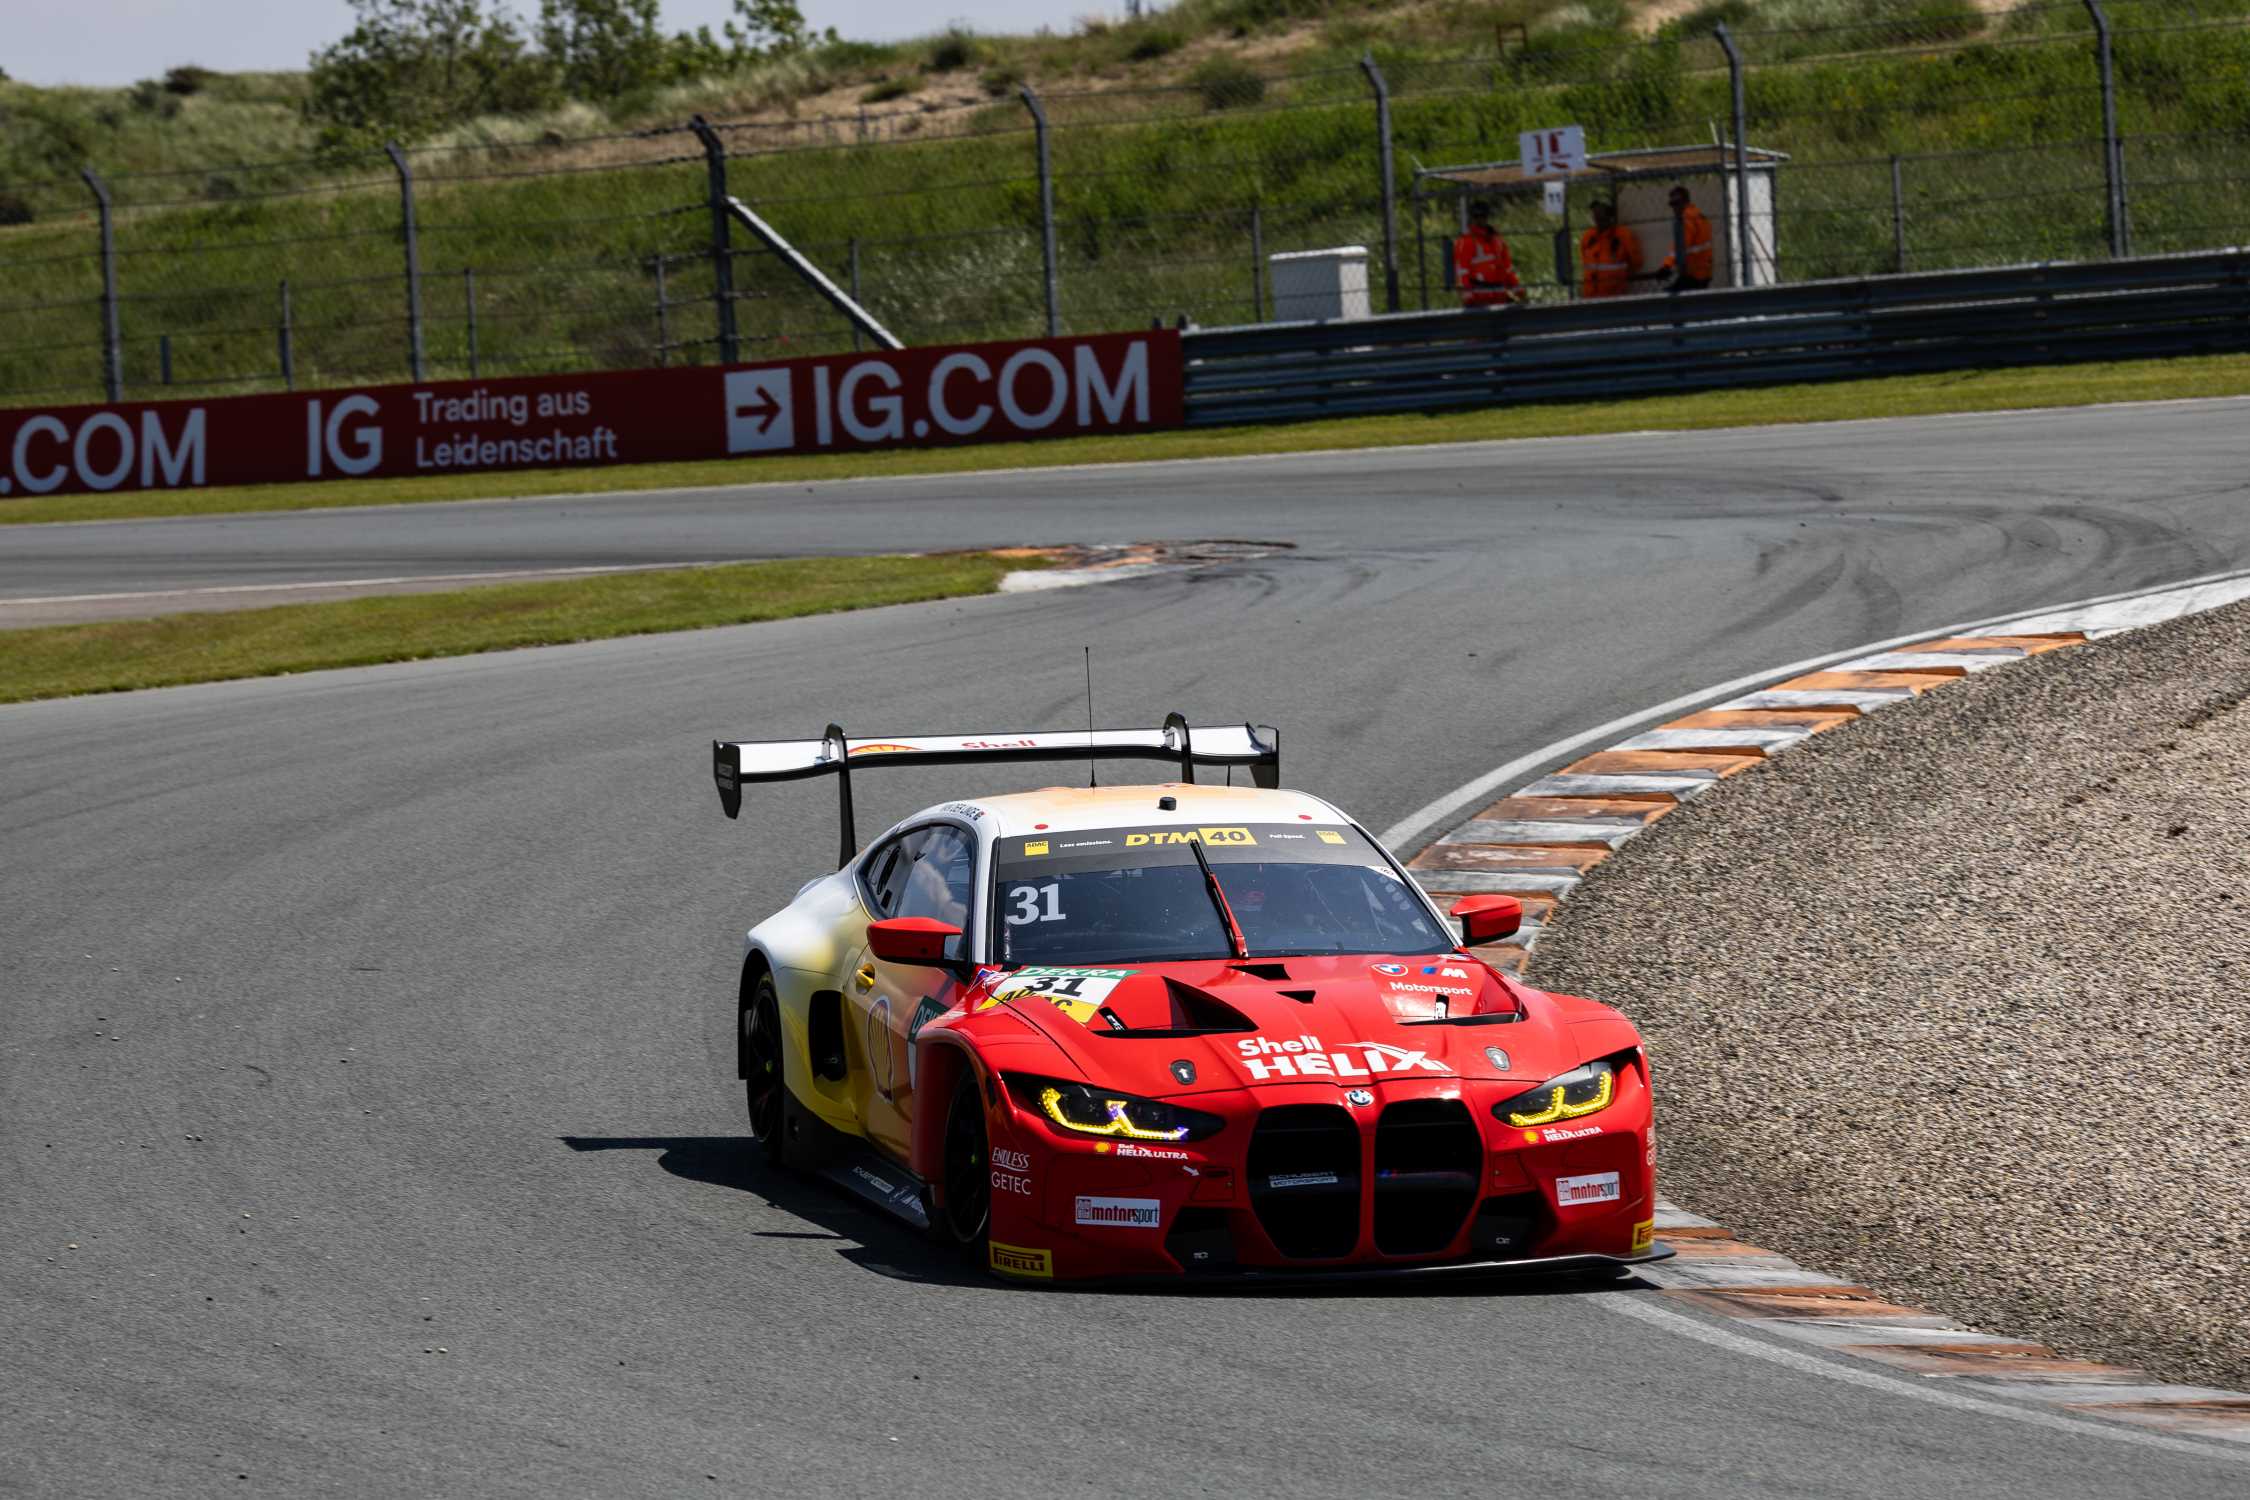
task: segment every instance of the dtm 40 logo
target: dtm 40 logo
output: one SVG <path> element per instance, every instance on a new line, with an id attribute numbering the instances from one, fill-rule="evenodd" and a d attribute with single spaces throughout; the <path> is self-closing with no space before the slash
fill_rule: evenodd
<path id="1" fill-rule="evenodd" d="M 1253 1080 L 1294 1077 L 1358 1078 L 1419 1071 L 1443 1075 L 1449 1072 L 1445 1065 L 1427 1057 L 1425 1053 L 1378 1042 L 1346 1042 L 1339 1051 L 1325 1048 L 1317 1036 L 1309 1035 L 1279 1041 L 1260 1036 L 1237 1041 L 1238 1059 Z"/>
<path id="2" fill-rule="evenodd" d="M 1254 846 L 1258 841 L 1247 827 L 1201 827 L 1203 828 L 1126 834 L 1125 844 L 1129 847 L 1143 847 L 1155 845 L 1185 845 L 1199 842 L 1208 846 Z"/>

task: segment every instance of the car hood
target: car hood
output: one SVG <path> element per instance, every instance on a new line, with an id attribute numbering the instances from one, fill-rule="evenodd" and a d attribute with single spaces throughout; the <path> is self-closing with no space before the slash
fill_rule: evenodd
<path id="1" fill-rule="evenodd" d="M 1401 1080 L 1504 1079 L 1534 1085 L 1584 1062 L 1576 1016 L 1554 998 L 1516 983 L 1478 960 L 1457 955 L 1375 956 L 1177 962 L 1108 968 L 1033 967 L 984 973 L 970 998 L 971 1016 L 1006 1008 L 1044 1033 L 1079 1077 L 1147 1097 L 1175 1097 L 1268 1084 L 1331 1083 L 1346 1087 Z"/>

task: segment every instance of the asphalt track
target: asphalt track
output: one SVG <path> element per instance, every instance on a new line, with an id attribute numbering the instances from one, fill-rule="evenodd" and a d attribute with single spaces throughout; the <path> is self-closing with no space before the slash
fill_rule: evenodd
<path id="1" fill-rule="evenodd" d="M 296 569 L 300 577 L 644 561 L 643 547 L 735 556 L 1017 542 L 1237 536 L 1295 542 L 1291 555 L 1132 583 L 537 651 L 0 709 L 0 1246 L 0 1486 L 37 1494 L 743 1493 L 1526 1494 L 1701 1496 L 2240 1496 L 2250 1476 L 2237 1445 L 2157 1444 L 2011 1420 L 1977 1403 L 1935 1404 L 1754 1353 L 1755 1331 L 1613 1313 L 1564 1288 L 1256 1296 L 1039 1293 L 956 1275 L 911 1237 L 815 1188 L 762 1177 L 746 1160 L 730 1056 L 736 931 L 833 859 L 833 802 L 818 788 L 754 791 L 738 825 L 718 814 L 704 744 L 710 736 L 1065 726 L 1082 721 L 1079 642 L 1093 642 L 1103 721 L 1246 716 L 1283 725 L 1285 774 L 1382 827 L 1506 758 L 1709 682 L 1908 630 L 2250 565 L 2250 448 L 2240 404 L 2217 403 L 1137 468 L 0 532 L 7 588 L 77 547 L 73 590 Z M 976 776 L 906 773 L 861 783 L 863 826 L 975 784 Z"/>

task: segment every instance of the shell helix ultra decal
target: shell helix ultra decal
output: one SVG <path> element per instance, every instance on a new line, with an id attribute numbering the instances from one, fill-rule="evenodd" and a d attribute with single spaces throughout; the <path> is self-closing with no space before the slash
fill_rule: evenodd
<path id="1" fill-rule="evenodd" d="M 1102 1002 L 1118 984 L 1138 971 L 1130 969 L 1025 966 L 999 981 L 981 1009 L 1005 1002 L 1031 1000 L 1047 1002 L 1082 1024 L 1092 1020 Z"/>

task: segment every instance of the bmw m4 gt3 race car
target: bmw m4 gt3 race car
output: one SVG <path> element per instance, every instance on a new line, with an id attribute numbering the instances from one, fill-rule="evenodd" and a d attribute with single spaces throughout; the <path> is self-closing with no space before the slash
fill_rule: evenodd
<path id="1" fill-rule="evenodd" d="M 1315 796 L 1279 789 L 1278 734 L 1248 725 L 1192 729 L 1175 713 L 1161 729 L 896 738 L 714 743 L 715 776 L 725 813 L 737 817 L 746 783 L 835 776 L 843 815 L 840 866 L 748 932 L 738 994 L 738 1054 L 753 1138 L 769 1162 L 819 1173 L 1014 1279 L 1244 1278 L 1617 1267 L 1670 1254 L 1653 1243 L 1654 1154 L 1648 1069 L 1636 1028 L 1605 1005 L 1528 988 L 1472 952 L 1516 930 L 1521 904 L 1506 896 L 1470 896 L 1454 908 L 1459 935 L 1394 859 L 1354 820 Z M 943 803 L 909 817 L 858 849 L 852 822 L 851 777 L 877 767 L 1097 758 L 1171 761 L 1181 779 L 1163 784 L 1043 790 Z M 1254 786 L 1194 784 L 1196 766 L 1247 769 Z"/>

